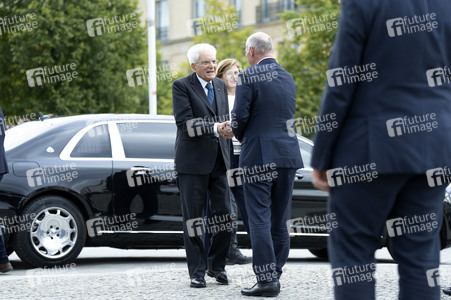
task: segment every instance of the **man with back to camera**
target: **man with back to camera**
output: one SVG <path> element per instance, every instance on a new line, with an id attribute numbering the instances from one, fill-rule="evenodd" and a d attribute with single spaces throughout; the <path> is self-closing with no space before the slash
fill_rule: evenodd
<path id="1" fill-rule="evenodd" d="M 215 48 L 208 44 L 198 44 L 191 47 L 187 54 L 193 73 L 183 78 L 174 81 L 172 88 L 173 109 L 177 127 L 177 133 L 175 147 L 175 168 L 178 174 L 177 183 L 180 193 L 181 204 L 183 217 L 184 239 L 191 287 L 196 288 L 205 287 L 205 272 L 221 284 L 228 284 L 228 279 L 225 270 L 225 259 L 229 249 L 230 241 L 230 231 L 221 231 L 213 232 L 210 249 L 206 256 L 201 236 L 216 224 L 220 228 L 230 228 L 231 224 L 229 209 L 230 194 L 226 176 L 226 168 L 229 164 L 229 141 L 220 136 L 223 132 L 225 124 L 218 121 L 225 122 L 229 113 L 226 88 L 224 83 L 221 79 L 215 78 L 217 61 Z M 210 199 L 212 216 L 207 222 L 202 214 L 207 200 L 207 193 Z"/>
<path id="2" fill-rule="evenodd" d="M 391 240 L 393 257 L 398 264 L 399 280 L 399 299 L 439 299 L 440 227 L 442 223 L 442 204 L 447 176 L 440 172 L 451 166 L 451 140 L 449 136 L 451 128 L 451 73 L 445 74 L 451 63 L 451 20 L 449 16 L 451 5 L 449 0 L 420 0 L 412 1 L 370 0 L 343 0 L 338 30 L 327 73 L 328 81 L 321 105 L 320 116 L 335 114 L 338 128 L 329 132 L 320 130 L 316 135 L 312 159 L 314 185 L 328 191 L 330 186 L 329 213 L 335 213 L 338 227 L 331 231 L 328 243 L 336 299 L 375 299 L 375 264 L 374 253 L 379 247 L 381 234 L 386 228 Z M 434 221 L 437 225 L 431 230 L 409 230 L 410 226 L 428 228 Z M 350 276 L 367 280 L 350 281 Z M 355 177 L 350 173 L 364 175 Z"/>
<path id="3" fill-rule="evenodd" d="M 280 286 L 279 279 L 282 273 L 282 269 L 288 257 L 290 246 L 290 238 L 286 223 L 291 216 L 291 207 L 293 183 L 296 170 L 303 167 L 298 141 L 295 137 L 288 134 L 287 121 L 294 119 L 296 102 L 295 89 L 295 84 L 292 76 L 281 67 L 274 58 L 272 39 L 266 33 L 258 32 L 251 35 L 246 42 L 246 54 L 248 61 L 251 66 L 239 75 L 234 108 L 232 112 L 232 126 L 233 133 L 242 144 L 239 163 L 243 173 L 243 184 L 250 230 L 250 236 L 253 252 L 253 269 L 258 282 L 251 288 L 245 288 L 240 292 L 245 296 L 277 296 L 280 292 Z"/>

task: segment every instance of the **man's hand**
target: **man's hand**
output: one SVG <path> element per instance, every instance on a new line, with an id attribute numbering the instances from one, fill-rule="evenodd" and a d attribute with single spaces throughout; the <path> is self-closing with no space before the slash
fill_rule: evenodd
<path id="1" fill-rule="evenodd" d="M 327 179 L 326 171 L 321 171 L 313 168 L 312 177 L 313 184 L 317 189 L 329 192 L 329 187 Z"/>
<path id="2" fill-rule="evenodd" d="M 220 135 L 226 139 L 230 139 L 234 137 L 234 134 L 233 134 L 230 121 L 228 121 L 218 124 L 217 130 Z"/>

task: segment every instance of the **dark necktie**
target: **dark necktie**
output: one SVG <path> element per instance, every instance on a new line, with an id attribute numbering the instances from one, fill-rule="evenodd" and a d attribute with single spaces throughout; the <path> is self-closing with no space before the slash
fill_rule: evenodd
<path id="1" fill-rule="evenodd" d="M 212 107 L 215 107 L 213 106 L 214 100 L 214 95 L 213 88 L 211 84 L 212 83 L 207 83 L 206 88 L 207 86 L 208 92 L 208 99 Z"/>

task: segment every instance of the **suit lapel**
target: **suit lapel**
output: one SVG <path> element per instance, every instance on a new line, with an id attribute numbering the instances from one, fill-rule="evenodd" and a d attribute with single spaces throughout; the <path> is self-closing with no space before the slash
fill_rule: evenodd
<path id="1" fill-rule="evenodd" d="M 214 110 L 211 106 L 206 95 L 202 86 L 195 73 L 193 73 L 191 79 L 191 83 L 195 92 L 212 113 L 213 114 L 215 114 Z"/>

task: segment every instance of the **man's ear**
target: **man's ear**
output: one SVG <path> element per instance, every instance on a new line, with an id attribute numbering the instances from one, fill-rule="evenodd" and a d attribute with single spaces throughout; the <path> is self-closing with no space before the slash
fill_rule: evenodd
<path id="1" fill-rule="evenodd" d="M 193 72 L 196 72 L 196 64 L 195 63 L 191 63 L 191 65 L 190 65 Z"/>

